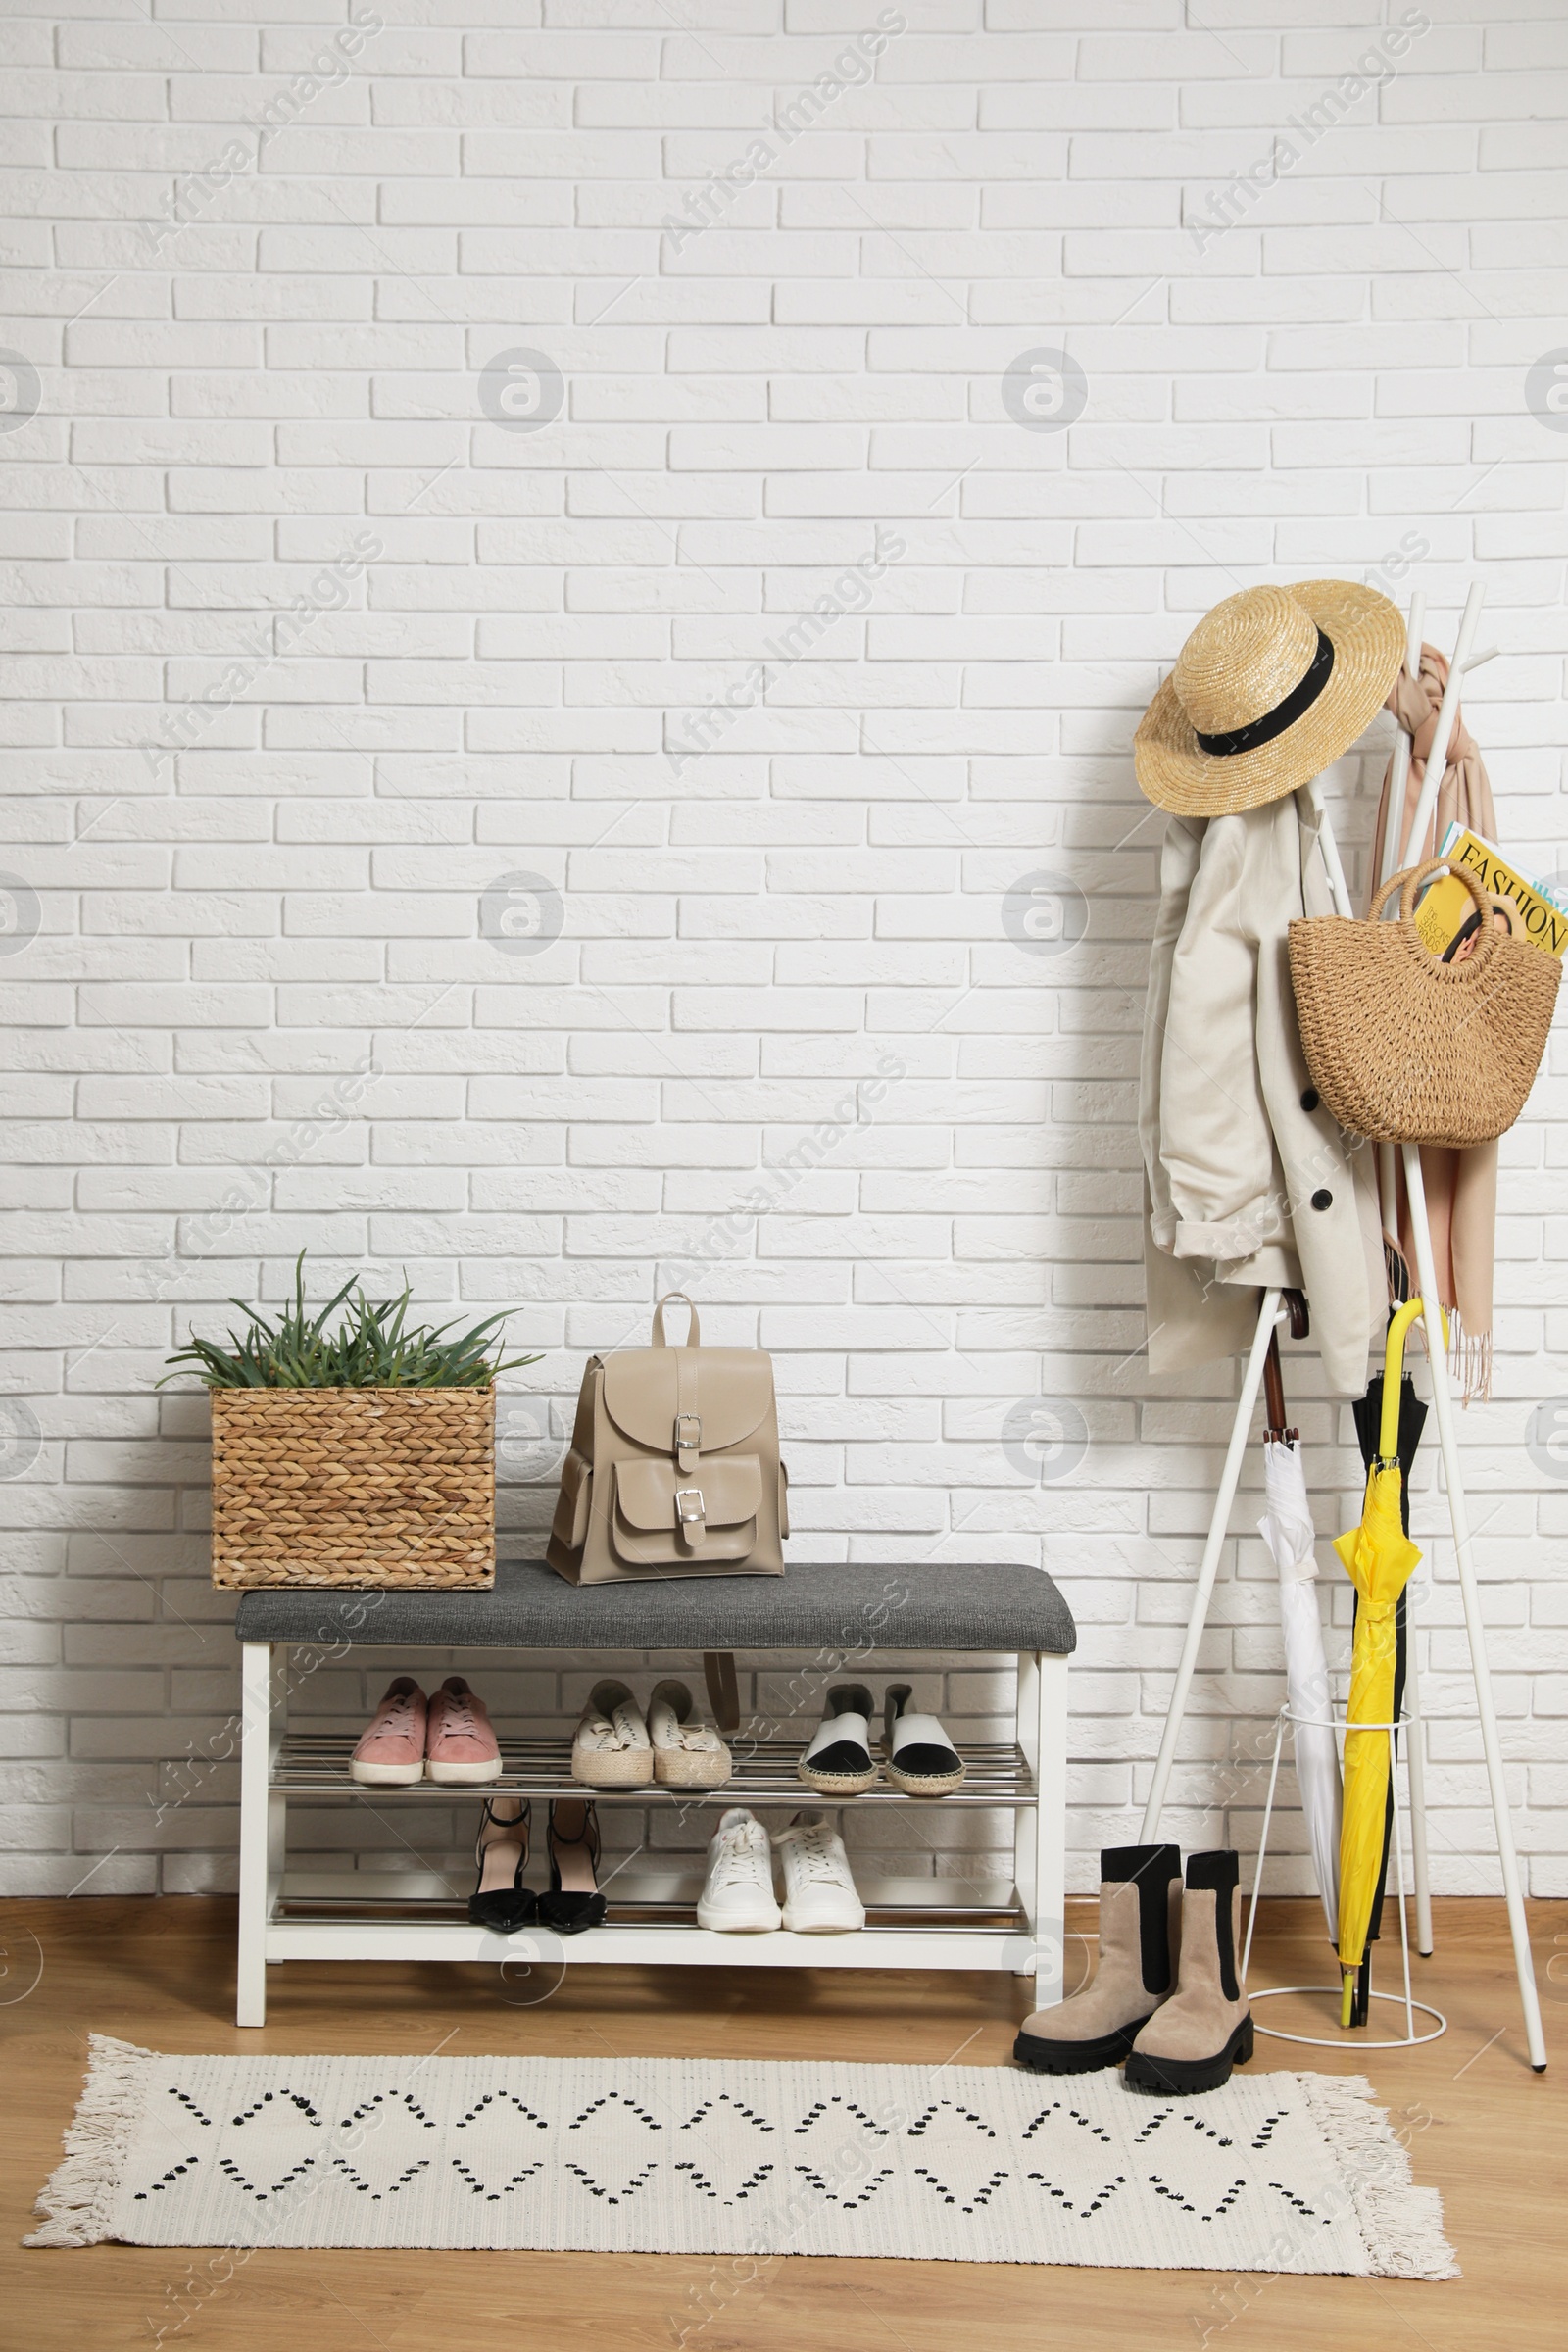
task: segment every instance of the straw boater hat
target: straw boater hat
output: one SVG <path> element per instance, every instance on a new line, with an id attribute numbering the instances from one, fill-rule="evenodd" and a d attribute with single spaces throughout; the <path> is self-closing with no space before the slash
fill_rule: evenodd
<path id="1" fill-rule="evenodd" d="M 1141 789 L 1154 805 L 1182 815 L 1236 814 L 1281 797 L 1310 780 L 1353 743 L 1385 701 L 1405 655 L 1405 623 L 1392 601 L 1368 587 L 1334 579 L 1247 590 L 1220 603 L 1194 629 L 1140 723 L 1135 740 L 1135 769 Z"/>

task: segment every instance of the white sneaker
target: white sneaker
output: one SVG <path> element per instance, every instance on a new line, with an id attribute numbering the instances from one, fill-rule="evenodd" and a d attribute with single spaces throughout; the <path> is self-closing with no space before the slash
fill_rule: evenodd
<path id="1" fill-rule="evenodd" d="M 571 1777 L 584 1785 L 607 1788 L 650 1785 L 654 1779 L 654 1756 L 647 1724 L 628 1686 L 609 1678 L 594 1686 L 575 1734 L 571 1754 Z"/>
<path id="2" fill-rule="evenodd" d="M 777 1931 L 782 1919 L 774 1892 L 769 1838 L 761 1823 L 745 1807 L 731 1807 L 723 1813 L 709 1846 L 706 1883 L 696 1910 L 700 1927 L 719 1932 L 752 1933 Z"/>
<path id="3" fill-rule="evenodd" d="M 789 1829 L 775 1838 L 774 1846 L 782 1860 L 786 1892 L 782 1921 L 787 1931 L 805 1934 L 845 1933 L 863 1929 L 866 1913 L 857 1891 L 842 1838 L 818 1811 L 808 1809 L 798 1814 Z"/>

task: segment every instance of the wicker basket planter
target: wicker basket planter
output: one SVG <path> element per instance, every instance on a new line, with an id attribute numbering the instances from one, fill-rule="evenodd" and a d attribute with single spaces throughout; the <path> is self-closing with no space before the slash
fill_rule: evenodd
<path id="1" fill-rule="evenodd" d="M 495 1572 L 495 1389 L 489 1387 L 439 1389 L 215 1389 L 212 1394 L 212 1582 L 226 1589 L 289 1586 L 471 1589 L 492 1586 Z"/>

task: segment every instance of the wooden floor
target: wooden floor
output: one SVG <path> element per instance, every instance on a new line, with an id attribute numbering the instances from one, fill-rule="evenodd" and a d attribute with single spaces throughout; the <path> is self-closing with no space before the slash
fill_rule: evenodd
<path id="1" fill-rule="evenodd" d="M 1479 1899 L 1437 1904 L 1438 1956 L 1418 1966 L 1418 1990 L 1448 2013 L 1447 2036 L 1414 2053 L 1310 2052 L 1260 2039 L 1254 2067 L 1366 2071 L 1409 2144 L 1418 2180 L 1439 2186 L 1465 2277 L 1446 2284 L 792 2258 L 762 2266 L 755 2282 L 714 2258 L 468 2253 L 259 2252 L 229 2268 L 223 2256 L 106 2245 L 77 2252 L 25 2252 L 18 2245 L 79 2091 L 89 2029 L 169 2050 L 565 2052 L 1006 2062 L 1025 1988 L 1011 1978 L 581 1968 L 541 2005 L 519 2005 L 486 1967 L 290 1965 L 270 1971 L 270 2023 L 262 2034 L 232 2027 L 232 1904 L 216 1898 L 0 1903 L 0 2025 L 6 2127 L 0 2151 L 0 2343 L 38 2352 L 178 2344 L 183 2352 L 443 2352 L 499 2345 L 527 2352 L 694 2346 L 706 2352 L 1159 2352 L 1224 2343 L 1225 2352 L 1391 2347 L 1396 2352 L 1561 2352 L 1568 2336 L 1568 1903 L 1533 1905 L 1533 1929 L 1552 2071 L 1528 2071 L 1502 1904 Z M 1330 1973 L 1316 1904 L 1266 1905 L 1250 1976 L 1257 1984 L 1321 1981 Z M 1070 1944 L 1069 1984 L 1092 1947 Z M 1072 1926 L 1093 1929 L 1092 1907 L 1077 1906 Z"/>

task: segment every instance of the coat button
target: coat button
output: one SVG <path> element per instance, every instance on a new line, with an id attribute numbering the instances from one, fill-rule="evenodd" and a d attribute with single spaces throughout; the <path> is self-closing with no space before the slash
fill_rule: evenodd
<path id="1" fill-rule="evenodd" d="M 1316 1210 L 1322 1211 L 1328 1209 L 1332 1205 L 1333 1198 L 1332 1192 L 1325 1188 L 1320 1188 L 1311 1196 L 1311 1206 Z"/>
<path id="2" fill-rule="evenodd" d="M 1312 1113 L 1319 1105 L 1321 1098 L 1316 1088 L 1308 1087 L 1300 1096 L 1300 1105 L 1304 1112 Z"/>

